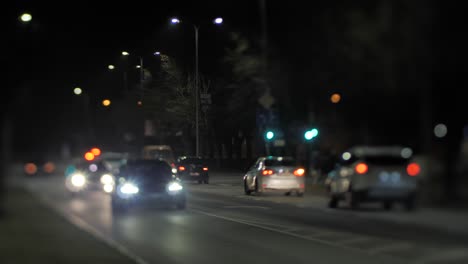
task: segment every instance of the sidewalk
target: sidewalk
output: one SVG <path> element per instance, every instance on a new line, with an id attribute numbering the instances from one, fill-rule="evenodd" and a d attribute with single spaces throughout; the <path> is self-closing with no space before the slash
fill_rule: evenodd
<path id="1" fill-rule="evenodd" d="M 115 264 L 126 263 L 133 263 L 133 261 L 105 244 L 97 240 L 89 234 L 82 231 L 39 202 L 37 198 L 24 190 L 17 187 L 9 189 L 7 196 L 7 213 L 5 218 L 0 218 L 0 263 L 5 264 L 40 263 L 64 263 L 69 264 L 98 263 L 102 264 L 111 263 Z"/>

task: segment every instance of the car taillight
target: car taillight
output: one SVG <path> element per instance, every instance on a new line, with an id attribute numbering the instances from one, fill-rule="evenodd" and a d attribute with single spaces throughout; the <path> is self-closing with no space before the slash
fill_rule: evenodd
<path id="1" fill-rule="evenodd" d="M 262 175 L 267 176 L 272 175 L 274 173 L 273 170 L 267 169 L 262 171 Z"/>
<path id="2" fill-rule="evenodd" d="M 208 171 L 208 167 L 203 167 L 203 171 Z"/>
<path id="3" fill-rule="evenodd" d="M 295 170 L 294 173 L 295 176 L 304 176 L 305 172 L 306 171 L 302 168 L 299 168 Z"/>
<path id="4" fill-rule="evenodd" d="M 180 166 L 179 169 L 179 171 L 184 171 L 185 169 L 185 167 L 184 166 Z"/>
<path id="5" fill-rule="evenodd" d="M 410 163 L 407 167 L 407 172 L 409 176 L 415 176 L 419 175 L 420 171 L 421 170 L 419 165 L 416 163 Z"/>
<path id="6" fill-rule="evenodd" d="M 368 165 L 364 163 L 358 163 L 355 167 L 355 171 L 359 174 L 363 174 L 367 173 L 368 169 Z"/>

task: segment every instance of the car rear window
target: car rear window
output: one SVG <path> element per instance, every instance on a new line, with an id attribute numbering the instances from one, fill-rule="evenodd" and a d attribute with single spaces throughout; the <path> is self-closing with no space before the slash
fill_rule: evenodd
<path id="1" fill-rule="evenodd" d="M 185 159 L 181 161 L 181 163 L 186 164 L 191 164 L 202 165 L 203 163 L 204 162 L 200 159 Z"/>
<path id="2" fill-rule="evenodd" d="M 265 160 L 265 166 L 296 166 L 296 162 L 295 160 L 287 159 L 279 160 L 275 160 L 271 159 L 273 160 Z"/>
<path id="3" fill-rule="evenodd" d="M 395 156 L 368 156 L 363 158 L 368 163 L 380 165 L 403 165 L 409 162 L 408 161 L 408 160 L 401 157 Z"/>

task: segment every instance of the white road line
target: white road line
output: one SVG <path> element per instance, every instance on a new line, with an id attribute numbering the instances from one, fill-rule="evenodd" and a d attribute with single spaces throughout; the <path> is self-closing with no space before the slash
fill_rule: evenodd
<path id="1" fill-rule="evenodd" d="M 233 209 L 262 209 L 267 210 L 272 208 L 261 206 L 257 206 L 241 205 L 228 205 L 230 206 L 225 206 L 222 208 Z"/>
<path id="2" fill-rule="evenodd" d="M 252 226 L 257 228 L 290 236 L 318 243 L 325 245 L 334 247 L 347 250 L 370 255 L 370 252 L 359 249 L 350 247 L 336 243 L 331 242 L 324 240 L 311 237 L 305 236 L 286 231 L 279 230 L 274 228 L 271 228 L 257 224 L 251 223 L 246 221 L 240 220 L 211 213 L 203 211 L 198 209 L 191 208 L 188 210 L 201 214 L 221 219 L 241 224 Z"/>
<path id="3" fill-rule="evenodd" d="M 370 241 L 371 239 L 367 237 L 359 236 L 357 237 L 356 237 L 344 240 L 339 241 L 340 244 L 348 245 L 349 244 L 353 244 L 357 243 Z"/>
<path id="4" fill-rule="evenodd" d="M 441 253 L 437 254 L 434 254 L 427 256 L 421 258 L 413 262 L 415 264 L 420 264 L 439 263 L 443 263 L 448 261 L 461 260 L 467 260 L 468 263 L 468 248 L 459 248 L 457 249 L 453 249 L 444 251 L 440 250 L 437 250 Z"/>
<path id="5" fill-rule="evenodd" d="M 408 250 L 412 248 L 413 247 L 411 244 L 403 242 L 399 243 L 393 243 L 383 246 L 375 248 L 370 249 L 369 251 L 373 254 L 378 254 L 390 252 L 395 251 Z"/>
<path id="6" fill-rule="evenodd" d="M 83 231 L 88 233 L 97 239 L 103 242 L 111 248 L 117 251 L 123 255 L 127 257 L 137 264 L 150 264 L 146 261 L 140 257 L 133 253 L 125 247 L 114 240 L 105 236 L 105 235 L 79 217 L 72 214 L 68 214 L 56 206 L 46 197 L 42 195 L 35 194 L 46 206 L 50 208 L 58 214 L 63 217 L 68 221 Z"/>

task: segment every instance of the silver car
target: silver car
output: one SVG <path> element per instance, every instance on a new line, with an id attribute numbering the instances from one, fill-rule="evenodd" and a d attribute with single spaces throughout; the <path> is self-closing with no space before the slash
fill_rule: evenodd
<path id="1" fill-rule="evenodd" d="M 351 208 L 358 208 L 361 202 L 382 202 L 385 209 L 391 209 L 394 202 L 401 202 L 407 210 L 412 210 L 415 206 L 416 195 L 418 190 L 418 179 L 421 169 L 417 163 L 411 162 L 412 152 L 411 148 L 397 147 L 376 147 L 365 146 L 352 148 L 341 155 L 340 160 L 335 169 L 329 173 L 325 183 L 329 193 L 329 207 L 333 208 L 337 207 L 340 200 L 346 200 Z"/>
<path id="2" fill-rule="evenodd" d="M 253 192 L 258 194 L 268 192 L 278 192 L 286 194 L 284 195 L 289 195 L 293 192 L 299 197 L 303 196 L 305 189 L 305 171 L 303 167 L 297 166 L 297 162 L 293 158 L 287 157 L 268 156 L 259 158 L 246 174 L 243 178 L 245 195 L 249 195 Z"/>

